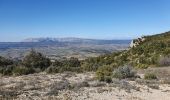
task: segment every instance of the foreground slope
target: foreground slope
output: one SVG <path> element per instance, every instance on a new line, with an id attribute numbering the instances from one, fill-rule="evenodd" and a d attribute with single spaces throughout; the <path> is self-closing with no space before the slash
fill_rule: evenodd
<path id="1" fill-rule="evenodd" d="M 94 77 L 94 73 L 83 73 L 79 74 L 71 73 L 53 74 L 53 75 L 43 73 L 39 73 L 39 74 L 26 75 L 22 76 L 12 77 L 0 77 L 0 99 L 5 100 L 37 100 L 91 100 L 143 100 L 169 100 L 170 98 L 170 85 L 168 84 L 162 84 L 161 82 L 157 81 L 146 81 L 139 79 L 134 80 L 136 81 L 122 80 L 113 80 L 113 82 L 109 84 L 102 82 L 96 81 Z"/>

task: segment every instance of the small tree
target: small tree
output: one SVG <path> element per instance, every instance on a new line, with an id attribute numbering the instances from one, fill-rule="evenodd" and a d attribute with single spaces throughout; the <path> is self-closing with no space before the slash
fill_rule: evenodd
<path id="1" fill-rule="evenodd" d="M 3 57 L 0 56 L 0 66 L 6 66 L 14 64 L 13 63 L 13 61 L 9 59 L 7 59 Z"/>
<path id="2" fill-rule="evenodd" d="M 13 75 L 25 75 L 34 73 L 36 71 L 34 69 L 25 67 L 23 66 L 15 66 L 15 68 L 13 70 Z"/>
<path id="3" fill-rule="evenodd" d="M 48 67 L 50 66 L 50 59 L 45 57 L 45 56 L 40 53 L 37 52 L 33 50 L 31 50 L 31 52 L 27 55 L 24 57 L 23 61 L 23 65 L 27 67 L 36 68 L 41 68 L 39 69 L 43 70 Z"/>
<path id="4" fill-rule="evenodd" d="M 80 65 L 81 67 L 80 62 L 77 58 L 71 57 L 68 61 L 68 66 L 71 67 L 80 67 Z"/>
<path id="5" fill-rule="evenodd" d="M 113 72 L 113 77 L 116 78 L 121 79 L 134 77 L 135 75 L 134 71 L 131 70 L 133 69 L 129 66 L 125 65 L 126 66 L 120 67 Z"/>
<path id="6" fill-rule="evenodd" d="M 112 81 L 112 77 L 111 79 L 112 75 L 113 68 L 111 66 L 105 65 L 100 67 L 99 67 L 96 73 L 97 79 L 100 81 L 105 81 L 109 83 Z"/>
<path id="7" fill-rule="evenodd" d="M 15 66 L 11 65 L 7 65 L 9 66 L 1 67 L 0 68 L 0 73 L 3 75 L 12 75 L 12 72 Z"/>

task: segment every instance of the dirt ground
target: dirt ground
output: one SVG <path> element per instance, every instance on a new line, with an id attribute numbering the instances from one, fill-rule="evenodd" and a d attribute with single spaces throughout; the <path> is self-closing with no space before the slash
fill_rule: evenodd
<path id="1" fill-rule="evenodd" d="M 142 77 L 144 73 L 148 71 L 152 71 L 158 75 L 159 75 L 159 80 L 145 80 L 141 78 L 139 78 L 132 80 L 127 79 L 121 80 L 115 79 L 114 78 L 112 83 L 108 84 L 104 82 L 100 82 L 95 79 L 95 74 L 93 73 L 81 73 L 79 74 L 68 72 L 60 74 L 52 74 L 40 73 L 28 75 L 18 76 L 1 76 L 0 79 L 0 100 L 170 100 L 170 87 L 169 80 L 168 80 L 170 76 L 170 67 L 163 67 L 161 68 L 149 68 L 145 70 L 140 70 L 139 69 L 138 74 Z"/>

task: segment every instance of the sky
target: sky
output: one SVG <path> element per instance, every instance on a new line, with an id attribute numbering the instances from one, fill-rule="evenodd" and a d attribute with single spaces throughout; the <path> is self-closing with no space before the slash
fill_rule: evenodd
<path id="1" fill-rule="evenodd" d="M 149 35 L 163 32 L 170 31 L 170 0 L 0 0 L 0 42 L 9 42 L 20 41 L 27 38 L 48 37 L 77 37 L 81 38 L 102 39 L 131 39 L 139 37 L 145 35 Z"/>

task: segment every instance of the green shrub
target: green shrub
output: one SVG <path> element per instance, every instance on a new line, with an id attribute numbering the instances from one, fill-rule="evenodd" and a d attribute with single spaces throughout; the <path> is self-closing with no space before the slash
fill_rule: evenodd
<path id="1" fill-rule="evenodd" d="M 3 75 L 12 75 L 12 72 L 15 66 L 11 65 L 7 65 L 9 66 L 1 67 L 0 69 L 0 73 Z"/>
<path id="2" fill-rule="evenodd" d="M 148 68 L 148 66 L 149 65 L 145 64 L 138 63 L 136 66 L 137 68 L 144 69 Z"/>
<path id="3" fill-rule="evenodd" d="M 25 56 L 22 63 L 23 63 L 23 65 L 29 68 L 31 67 L 32 68 L 40 68 L 41 70 L 45 70 L 49 65 L 50 67 L 50 59 L 46 58 L 45 56 L 40 53 L 36 52 L 37 51 L 32 50 L 29 54 Z"/>
<path id="4" fill-rule="evenodd" d="M 84 62 L 81 66 L 84 72 L 85 71 L 96 71 L 97 69 L 100 65 L 96 63 L 92 63 Z"/>
<path id="5" fill-rule="evenodd" d="M 53 62 L 52 61 L 52 66 L 58 67 L 63 66 L 63 65 L 62 61 L 56 60 Z"/>
<path id="6" fill-rule="evenodd" d="M 80 60 L 79 62 L 78 58 L 71 57 L 68 61 L 67 64 L 67 66 L 72 67 L 80 67 L 81 65 L 80 64 Z"/>
<path id="7" fill-rule="evenodd" d="M 163 55 L 169 55 L 170 53 L 170 48 L 166 48 L 163 52 Z M 168 44 L 169 44 L 170 47 L 170 40 Z"/>
<path id="8" fill-rule="evenodd" d="M 35 73 L 35 70 L 33 68 L 29 68 L 22 66 L 18 66 L 13 69 L 13 74 L 16 75 L 25 75 Z"/>
<path id="9" fill-rule="evenodd" d="M 126 78 L 130 78 L 135 76 L 135 72 L 131 70 L 133 69 L 131 67 L 126 65 L 127 66 L 120 67 L 115 70 L 114 69 L 113 76 L 115 78 L 122 79 Z"/>
<path id="10" fill-rule="evenodd" d="M 53 62 L 51 67 L 47 68 L 46 72 L 47 70 L 47 73 L 53 72 L 52 73 L 60 72 L 59 73 L 67 71 L 78 72 L 82 72 L 83 69 L 82 68 L 79 60 L 76 58 L 71 57 L 70 59 L 58 60 L 57 60 L 54 62 Z"/>
<path id="11" fill-rule="evenodd" d="M 112 77 L 110 76 L 106 76 L 104 80 L 106 81 L 104 82 L 111 83 L 112 81 Z"/>
<path id="12" fill-rule="evenodd" d="M 144 79 L 148 80 L 157 79 L 157 76 L 153 73 L 145 73 L 144 78 Z"/>
<path id="13" fill-rule="evenodd" d="M 5 58 L 0 56 L 0 66 L 5 66 L 12 65 L 14 62 L 12 60 L 8 59 Z"/>
<path id="14" fill-rule="evenodd" d="M 113 70 L 114 69 L 110 66 L 106 65 L 99 67 L 97 71 L 96 70 L 96 75 L 98 80 L 101 81 L 111 82 L 112 79 L 111 78 Z"/>

